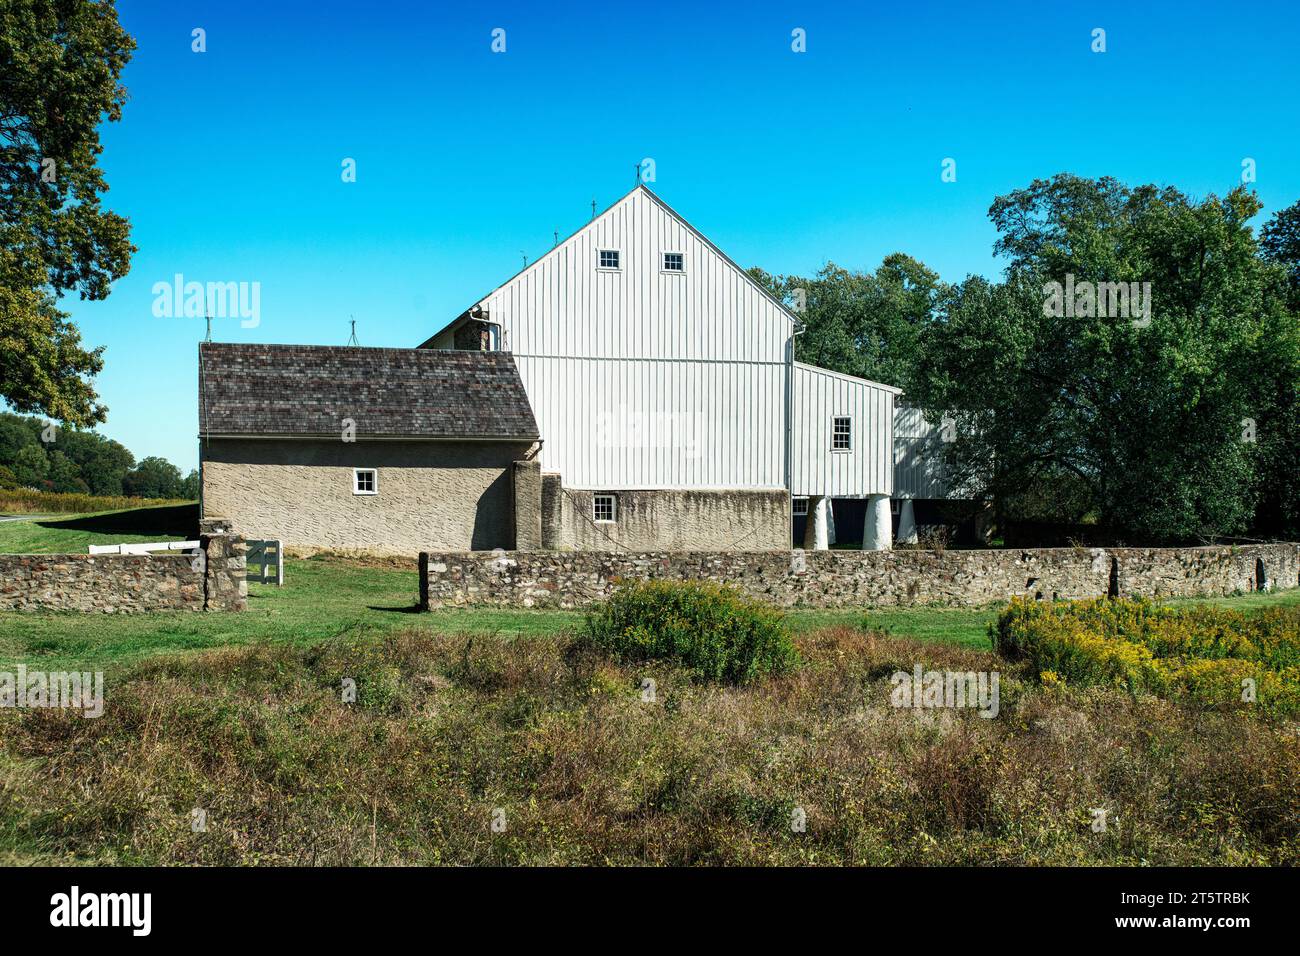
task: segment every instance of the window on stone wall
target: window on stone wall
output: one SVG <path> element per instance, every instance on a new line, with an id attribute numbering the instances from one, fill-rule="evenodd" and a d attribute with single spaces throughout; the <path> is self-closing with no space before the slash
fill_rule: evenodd
<path id="1" fill-rule="evenodd" d="M 373 469 L 353 469 L 353 495 L 377 495 L 377 471 Z"/>
<path id="2" fill-rule="evenodd" d="M 838 416 L 833 418 L 832 451 L 850 451 L 852 447 L 852 419 L 847 416 Z"/>
<path id="3" fill-rule="evenodd" d="M 806 516 L 808 513 L 808 500 L 805 496 L 804 498 L 797 497 L 793 499 L 793 514 L 796 516 Z"/>
<path id="4" fill-rule="evenodd" d="M 617 508 L 616 503 L 616 496 L 612 494 L 596 494 L 593 499 L 593 515 L 594 521 L 607 523 L 616 521 Z"/>

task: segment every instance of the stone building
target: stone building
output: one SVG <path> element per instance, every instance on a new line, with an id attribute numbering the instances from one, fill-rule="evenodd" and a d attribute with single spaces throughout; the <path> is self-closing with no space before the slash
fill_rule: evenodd
<path id="1" fill-rule="evenodd" d="M 513 467 L 536 457 L 540 435 L 512 357 L 500 352 L 439 352 L 405 349 L 204 343 L 200 347 L 200 448 L 203 514 L 225 517 L 247 537 L 281 539 L 287 547 L 412 554 L 435 543 L 452 551 L 515 547 Z"/>

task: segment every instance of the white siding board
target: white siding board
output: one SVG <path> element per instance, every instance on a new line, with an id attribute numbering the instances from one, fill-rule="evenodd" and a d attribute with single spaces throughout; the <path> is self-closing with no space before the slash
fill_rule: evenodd
<path id="1" fill-rule="evenodd" d="M 894 465 L 894 496 L 900 498 L 927 499 L 941 499 L 949 497 L 949 491 L 942 472 L 943 445 L 939 426 L 927 420 L 919 408 L 900 406 L 895 410 Z"/>
<path id="2" fill-rule="evenodd" d="M 837 497 L 863 497 L 873 494 L 891 494 L 893 481 L 892 441 L 894 389 L 796 362 L 794 369 L 793 495 L 826 495 Z M 844 415 L 852 418 L 853 446 L 849 452 L 832 451 L 833 418 Z"/>
<path id="3" fill-rule="evenodd" d="M 543 436 L 542 463 L 546 470 L 560 472 L 567 486 L 582 488 L 784 487 L 784 363 L 786 343 L 795 326 L 786 312 L 646 190 L 637 189 L 479 303 L 503 329 L 505 348 L 514 354 Z M 608 448 L 595 447 L 596 426 L 600 412 L 666 416 L 694 412 L 701 434 L 697 457 L 684 447 L 648 447 L 634 442 Z M 597 249 L 619 249 L 621 272 L 597 270 Z M 662 252 L 679 251 L 685 254 L 685 275 L 662 272 Z"/>

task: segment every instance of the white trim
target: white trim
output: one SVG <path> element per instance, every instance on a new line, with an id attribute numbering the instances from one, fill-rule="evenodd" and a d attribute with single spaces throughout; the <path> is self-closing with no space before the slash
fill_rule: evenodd
<path id="1" fill-rule="evenodd" d="M 145 555 L 155 551 L 182 551 L 200 549 L 201 541 L 195 541 L 160 542 L 112 545 L 88 545 L 88 554 L 93 555 L 104 554 Z"/>
<path id="2" fill-rule="evenodd" d="M 809 498 L 806 496 L 792 496 L 792 516 L 806 516 L 809 512 Z M 801 511 L 798 507 L 801 503 L 803 507 Z"/>
<path id="3" fill-rule="evenodd" d="M 592 501 L 592 519 L 595 524 L 616 524 L 618 517 L 618 500 L 616 494 L 606 492 L 594 494 Z M 603 499 L 608 499 L 609 505 L 610 518 L 601 518 L 597 516 L 597 504 Z"/>
<path id="4" fill-rule="evenodd" d="M 686 275 L 686 254 L 684 251 L 672 250 L 661 250 L 660 273 L 670 275 Z M 666 264 L 666 260 L 669 255 L 675 255 L 680 257 L 682 265 L 680 269 L 669 269 Z"/>
<path id="5" fill-rule="evenodd" d="M 597 247 L 596 252 L 596 269 L 600 272 L 622 272 L 622 249 L 606 248 Z M 613 253 L 616 257 L 619 264 L 616 266 L 610 266 L 602 265 L 602 257 L 604 253 Z"/>
<path id="6" fill-rule="evenodd" d="M 623 195 L 532 263 L 528 264 L 479 298 L 473 304 L 426 339 L 419 348 L 428 347 L 438 337 L 460 322 L 475 305 L 482 306 L 498 291 L 523 274 L 538 267 L 551 256 L 556 256 L 578 235 L 589 229 L 639 190 L 643 190 L 649 198 L 680 223 L 699 240 L 740 275 L 745 282 L 778 308 L 782 315 L 790 321 L 796 330 L 803 330 L 804 324 L 788 306 L 750 276 L 748 272 L 642 182 L 638 182 L 631 191 Z M 881 386 L 897 392 L 902 390 Z"/>
<path id="7" fill-rule="evenodd" d="M 851 453 L 854 449 L 853 436 L 853 416 L 835 414 L 831 416 L 832 420 L 830 451 L 837 454 Z M 836 440 L 842 433 L 837 432 L 836 427 L 840 421 L 848 421 L 847 437 L 848 441 L 847 447 L 836 447 Z"/>
<path id="8" fill-rule="evenodd" d="M 866 385 L 898 395 L 902 393 L 902 389 L 877 382 L 826 369 L 797 361 L 793 363 L 795 368 L 862 385 Z"/>
<path id="9" fill-rule="evenodd" d="M 378 492 L 378 479 L 377 468 L 352 468 L 352 492 L 354 496 L 377 496 Z M 359 478 L 361 473 L 370 473 L 373 477 L 372 482 L 373 488 L 369 490 L 361 490 Z"/>

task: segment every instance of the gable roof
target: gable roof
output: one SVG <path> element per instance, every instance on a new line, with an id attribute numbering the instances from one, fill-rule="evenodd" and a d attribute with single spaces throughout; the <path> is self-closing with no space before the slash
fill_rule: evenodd
<path id="1" fill-rule="evenodd" d="M 344 418 L 354 420 L 357 438 L 482 439 L 535 440 L 540 433 L 513 358 L 509 353 L 321 346 L 201 343 L 199 360 L 201 437 L 232 436 L 341 437 Z"/>
<path id="2" fill-rule="evenodd" d="M 813 374 L 817 374 L 841 380 L 858 385 L 864 385 L 897 395 L 902 394 L 902 389 L 882 383 L 831 370 L 801 362 L 795 360 L 794 367 L 798 370 Z"/>
<path id="3" fill-rule="evenodd" d="M 430 347 L 433 340 L 468 318 L 470 309 L 486 300 L 495 292 L 531 270 L 538 268 L 550 257 L 557 254 L 574 237 L 591 228 L 602 218 L 640 190 L 652 201 L 683 226 L 714 253 L 734 269 L 754 288 L 773 304 L 799 330 L 803 329 L 802 323 L 789 309 L 786 305 L 774 296 L 709 239 L 642 182 L 638 182 L 634 188 L 620 197 L 585 224 L 572 232 L 532 263 L 522 268 L 488 292 L 476 299 L 472 305 L 432 334 L 418 348 L 425 349 Z"/>

